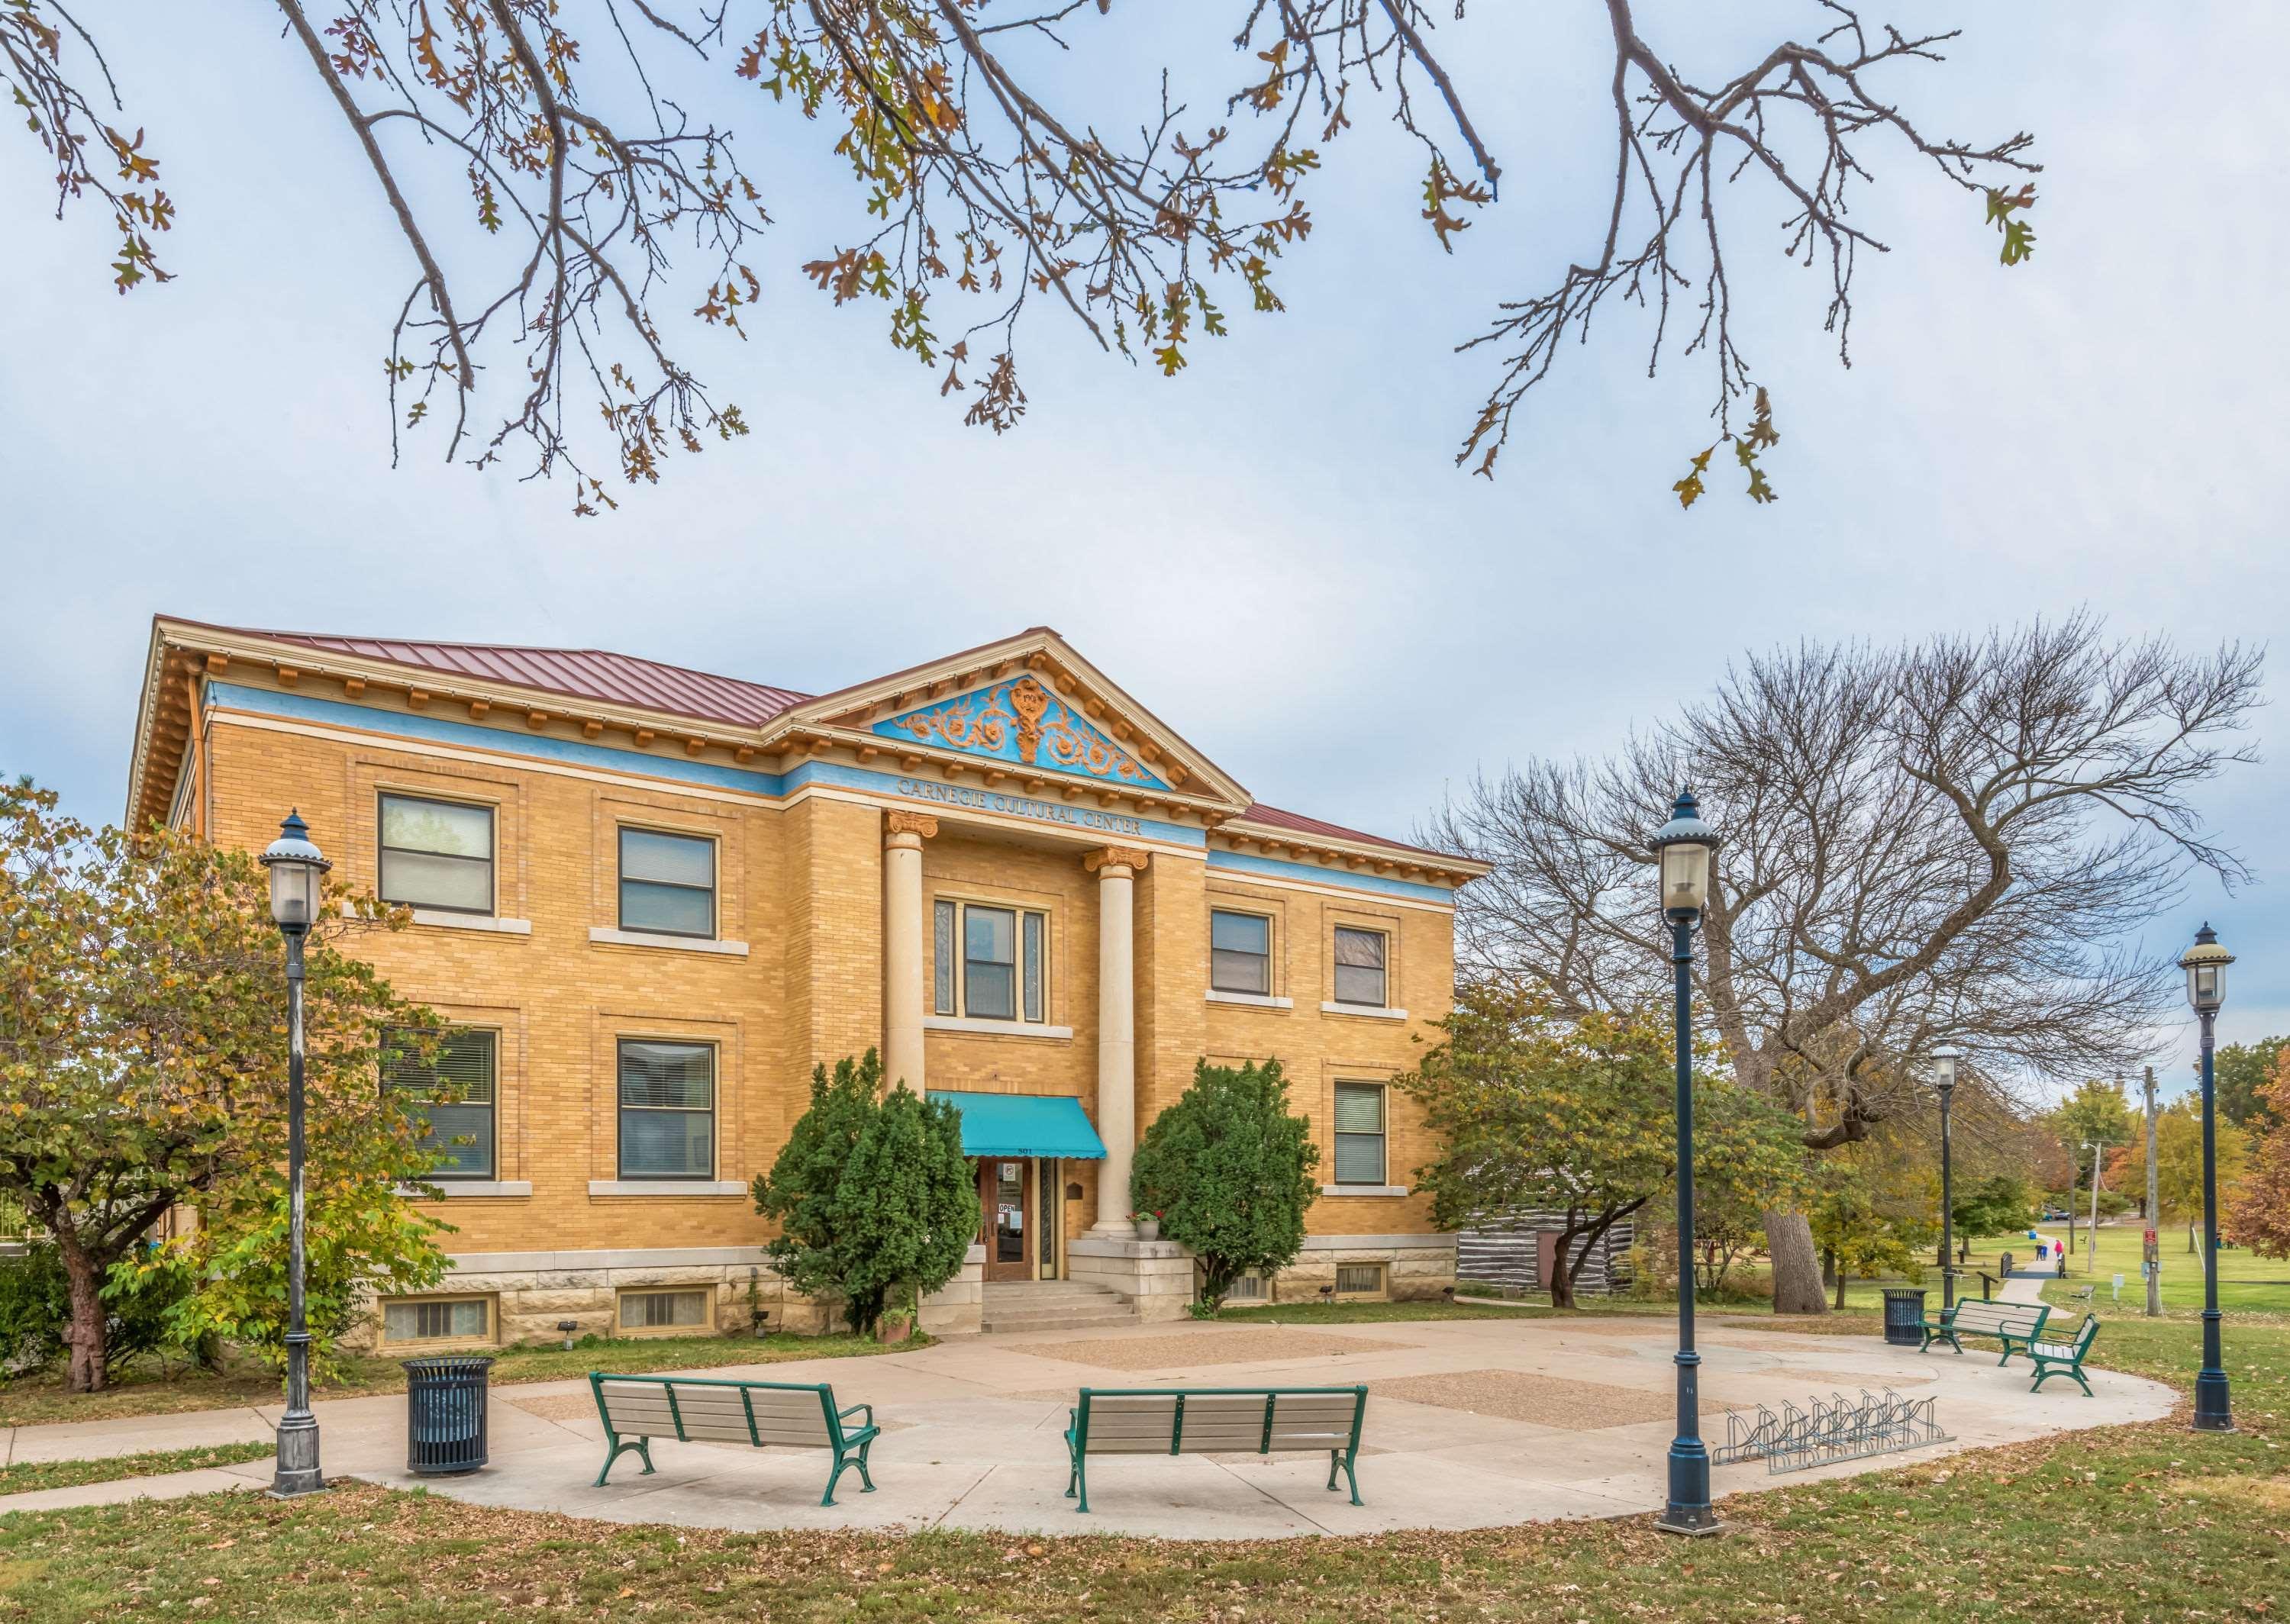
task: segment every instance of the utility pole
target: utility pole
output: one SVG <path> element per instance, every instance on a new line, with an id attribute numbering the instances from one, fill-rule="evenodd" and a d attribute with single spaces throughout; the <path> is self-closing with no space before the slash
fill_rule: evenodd
<path id="1" fill-rule="evenodd" d="M 2143 1068 L 2146 1111 L 2146 1193 L 2143 1256 L 2146 1265 L 2146 1316 L 2151 1317 L 2160 1316 L 2159 1285 L 2158 1125 L 2155 1073 L 2151 1064 Z"/>
<path id="2" fill-rule="evenodd" d="M 2076 1249 L 2076 1230 L 2077 1225 L 2076 1206 L 2077 1188 L 2080 1175 L 2080 1160 L 2078 1153 L 2072 1142 L 2067 1142 L 2062 1146 L 2069 1150 L 2070 1160 L 2070 1179 L 2066 1205 L 2069 1228 L 2068 1247 L 2069 1254 L 2072 1255 Z M 2062 1275 L 2065 1274 L 2065 1265 L 2062 1261 Z"/>
<path id="3" fill-rule="evenodd" d="M 2095 1275 L 2098 1244 L 2096 1231 L 2099 1222 L 2099 1199 L 2102 1173 L 2102 1157 L 2105 1145 L 2099 1140 L 2086 1143 L 2093 1158 L 2093 1177 L 2091 1193 L 2091 1218 L 2087 1235 L 2086 1273 Z"/>

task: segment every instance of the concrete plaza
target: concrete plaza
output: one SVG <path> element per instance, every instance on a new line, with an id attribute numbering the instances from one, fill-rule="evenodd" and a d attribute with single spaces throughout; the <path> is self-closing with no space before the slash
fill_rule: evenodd
<path id="1" fill-rule="evenodd" d="M 1661 1505 L 1670 1420 L 1672 1325 L 1659 1317 L 1473 1319 L 1288 1328 L 1266 1320 L 955 1339 L 911 1352 L 692 1372 L 781 1381 L 831 1381 L 840 1404 L 872 1403 L 884 1432 L 871 1453 L 877 1493 L 847 1474 L 833 1508 L 818 1504 L 829 1465 L 822 1452 L 655 1442 L 653 1476 L 626 1456 L 604 1489 L 591 1486 L 606 1451 L 585 1380 L 496 1388 L 490 1410 L 491 1466 L 467 1477 L 417 1478 L 405 1472 L 405 1399 L 399 1396 L 319 1404 L 327 1471 L 484 1504 L 608 1520 L 732 1528 L 958 1528 L 1241 1539 L 1493 1525 L 1650 1512 Z M 2170 1412 L 2176 1396 L 2160 1383 L 2094 1368 L 2092 1397 L 2058 1380 L 2032 1394 L 2024 1358 L 1998 1369 L 1994 1353 L 1921 1355 L 1869 1336 L 1804 1335 L 1739 1321 L 1702 1327 L 1703 1435 L 1714 1447 L 1726 1439 L 1726 1411 L 1889 1388 L 1908 1398 L 1932 1397 L 1950 1444 L 1774 1477 L 1761 1461 L 1718 1468 L 1718 1494 L 1870 1470 L 2070 1429 L 2154 1420 Z M 1090 1515 L 1065 1499 L 1067 1412 L 1077 1387 L 1364 1384 L 1371 1388 L 1358 1472 L 1364 1507 L 1325 1491 L 1325 1457 L 1113 1455 L 1092 1460 Z M 242 1409 L 16 1430 L 4 1447 L 16 1461 L 81 1458 L 269 1436 L 276 1411 Z M 0 1512 L 265 1484 L 268 1461 L 244 1466 L 0 1498 Z"/>

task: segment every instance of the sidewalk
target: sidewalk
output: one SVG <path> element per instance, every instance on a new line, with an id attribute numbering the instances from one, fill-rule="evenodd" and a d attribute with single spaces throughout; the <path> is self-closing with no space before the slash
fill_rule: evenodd
<path id="1" fill-rule="evenodd" d="M 1059 1332 L 960 1337 L 912 1353 L 725 1369 L 709 1376 L 834 1383 L 840 1401 L 873 1403 L 885 1430 L 871 1460 L 878 1493 L 845 1487 L 832 1509 L 818 1505 L 822 1460 L 812 1452 L 661 1441 L 651 1476 L 626 1466 L 604 1490 L 592 1486 L 605 1451 L 591 1395 L 579 1379 L 495 1388 L 489 1409 L 490 1467 L 465 1477 L 418 1479 L 405 1470 L 405 1396 L 397 1395 L 319 1402 L 326 1472 L 505 1508 L 554 1511 L 605 1521 L 739 1529 L 961 1528 L 1234 1539 L 1496 1526 L 1650 1513 L 1663 1503 L 1672 1415 L 1674 1327 L 1656 1316 L 1373 1323 L 1332 1328 L 1173 1323 L 1090 1335 Z M 1879 1470 L 1956 1451 L 2166 1416 L 2176 1400 L 2171 1388 L 2117 1372 L 2094 1371 L 2094 1394 L 2030 1390 L 2025 1371 L 1889 1346 L 1878 1336 L 1805 1335 L 1750 1320 L 1704 1324 L 1702 1434 L 1715 1445 L 1728 1436 L 1726 1412 L 1869 1390 L 1934 1398 L 1950 1444 L 1816 1468 L 1791 1482 Z M 1363 1507 L 1325 1491 L 1325 1460 L 1247 1453 L 1108 1457 L 1093 1470 L 1093 1515 L 1073 1510 L 1061 1432 L 1078 1386 L 1329 1385 L 1372 1388 L 1359 1472 Z M 21 1428 L 9 1441 L 16 1460 L 84 1458 L 268 1436 L 276 1411 L 266 1408 Z M 0 1497 L 0 1513 L 262 1486 L 272 1468 L 260 1460 L 230 1468 Z M 1763 1464 L 1718 1467 L 1719 1495 L 1769 1486 Z"/>

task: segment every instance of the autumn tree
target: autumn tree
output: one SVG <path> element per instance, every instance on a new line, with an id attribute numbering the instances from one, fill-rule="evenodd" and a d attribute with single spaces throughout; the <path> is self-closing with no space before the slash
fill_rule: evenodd
<path id="1" fill-rule="evenodd" d="M 1920 1276 L 1923 1255 L 1940 1232 L 1933 1216 L 1937 1204 L 1924 1169 L 1880 1141 L 1862 1141 L 1829 1158 L 1821 1168 L 1817 1196 L 1809 1212 L 1811 1233 L 1833 1273 L 1834 1308 L 1844 1308 L 1849 1281 L 1881 1276 Z"/>
<path id="2" fill-rule="evenodd" d="M 2158 1114 L 2156 1161 L 2159 1213 L 2150 1220 L 2151 1227 L 2183 1223 L 2188 1228 L 2188 1252 L 2197 1251 L 2196 1235 L 2202 1213 L 2201 1116 L 2198 1098 L 2189 1095 L 2164 1108 Z M 2222 1220 L 2252 1163 L 2251 1138 L 2230 1123 L 2215 1124 L 2215 1163 Z M 2146 1176 L 2145 1135 L 2136 1135 L 2120 1163 L 2124 1188 L 2143 1192 Z"/>
<path id="3" fill-rule="evenodd" d="M 2290 1259 L 2290 1046 L 2277 1048 L 2271 1074 L 2257 1092 L 2270 1124 L 2250 1155 L 2246 1172 L 2230 1199 L 2223 1197 L 2222 1231 L 2262 1257 Z M 2158 1150 L 2158 1168 L 2165 1164 Z"/>
<path id="4" fill-rule="evenodd" d="M 1418 1187 L 1432 1195 L 1434 1223 L 1453 1230 L 1518 1210 L 1552 1212 L 1560 1218 L 1549 1288 L 1554 1307 L 1572 1307 L 1585 1263 L 1613 1228 L 1660 1197 L 1676 1178 L 1674 1048 L 1668 1019 L 1653 1007 L 1569 1014 L 1532 984 L 1477 977 L 1461 985 L 1438 1044 L 1394 1086 L 1421 1103 L 1440 1154 L 1415 1173 Z M 1791 1120 L 1720 1078 L 1696 1073 L 1696 1189 L 1710 1209 L 1788 1199 L 1799 1191 L 1803 1161 Z"/>
<path id="5" fill-rule="evenodd" d="M 283 1298 L 287 1061 L 282 954 L 261 872 L 251 858 L 157 829 L 140 840 L 59 816 L 55 795 L 25 782 L 0 788 L 0 1187 L 56 1244 L 69 1284 L 68 1384 L 73 1391 L 96 1390 L 107 1380 L 105 1284 L 172 1205 L 190 1202 L 214 1212 L 217 1227 L 194 1251 L 202 1288 L 239 1292 L 245 1304 L 230 1323 L 249 1329 L 279 1316 L 262 1305 Z M 428 1236 L 436 1224 L 408 1216 L 396 1191 L 435 1164 L 420 1127 L 379 1088 L 379 1058 L 386 1030 L 435 1028 L 435 1017 L 399 998 L 370 966 L 340 950 L 343 939 L 390 923 L 370 903 L 332 888 L 306 955 L 307 1100 L 315 1171 L 314 1234 L 390 1239 L 354 1277 L 364 1287 L 433 1281 L 444 1261 Z"/>
<path id="6" fill-rule="evenodd" d="M 2290 1121 L 2290 1117 L 2270 1103 L 2269 1084 L 2278 1073 L 2281 1055 L 2290 1047 L 2290 1037 L 2270 1036 L 2248 1044 L 2227 1044 L 2215 1050 L 2214 1063 L 2214 1108 L 2221 1117 L 2256 1135 L 2267 1132 L 2276 1122 Z"/>
<path id="7" fill-rule="evenodd" d="M 1509 95 L 1524 66 L 1476 45 L 1467 13 L 1412 0 L 1245 0 L 1187 9 L 1193 39 L 1236 52 L 1196 98 L 1177 88 L 1204 71 L 1190 57 L 1167 63 L 1145 105 L 1125 105 L 1072 66 L 1135 51 L 1108 0 L 341 0 L 330 9 L 277 0 L 281 49 L 305 67 L 356 143 L 354 185 L 402 238 L 408 288 L 388 319 L 387 384 L 393 436 L 438 424 L 444 456 L 570 476 L 577 512 L 613 503 L 605 480 L 656 481 L 668 457 L 748 432 L 686 357 L 698 329 L 749 335 L 772 185 L 827 140 L 859 207 L 837 239 L 797 250 L 822 297 L 879 310 L 892 344 L 925 369 L 971 424 L 1005 432 L 1026 412 L 1019 332 L 1029 307 L 1046 307 L 1105 351 L 1174 376 L 1237 309 L 1280 311 L 1281 264 L 1317 223 L 1309 196 L 1356 123 L 1389 120 L 1416 147 L 1422 225 L 1448 250 L 1496 196 L 1504 169 L 1474 126 L 1469 94 Z M 2032 252 L 2030 135 L 1962 139 L 1936 132 L 1910 104 L 1958 36 L 1891 27 L 1843 0 L 1807 0 L 1803 34 L 1766 36 L 1736 61 L 1686 64 L 1629 0 L 1604 0 L 1606 42 L 1575 70 L 1612 113 L 1601 144 L 1580 156 L 1613 180 L 1598 236 L 1545 250 L 1463 347 L 1485 353 L 1493 379 L 1456 460 L 1489 476 L 1523 404 L 1605 312 L 1643 323 L 1652 368 L 1672 357 L 1702 366 L 1718 436 L 1673 488 L 1690 506 L 1721 446 L 1738 462 L 1753 500 L 1774 498 L 1760 458 L 1779 439 L 1768 392 L 1744 346 L 1735 297 L 1749 279 L 1744 235 L 1818 274 L 1820 316 L 1846 359 L 1859 261 L 1890 249 L 1867 212 L 1867 187 L 1894 164 L 1962 193 L 1963 244 L 2014 266 Z M 63 0 L 0 0 L 0 74 L 54 175 L 58 213 L 95 205 L 114 217 L 121 292 L 165 282 L 158 244 L 186 222 L 160 180 L 162 136 L 147 138 L 84 18 Z"/>
<path id="8" fill-rule="evenodd" d="M 1879 1122 L 1932 1108 L 1920 1063 L 1943 1040 L 1966 1045 L 1991 1077 L 2085 1078 L 2134 1062 L 2177 982 L 2168 961 L 2136 951 L 2135 931 L 2174 900 L 2190 869 L 2240 880 L 2244 865 L 2208 837 L 2194 796 L 2250 751 L 2239 736 L 2261 693 L 2261 655 L 2236 646 L 2190 653 L 2160 639 L 2121 640 L 2083 614 L 2059 622 L 1892 646 L 1806 644 L 1748 657 L 1701 700 L 1603 760 L 1533 761 L 1478 779 L 1431 822 L 1426 840 L 1493 865 L 1459 900 L 1459 953 L 1468 966 L 1545 985 L 1569 1012 L 1620 1011 L 1667 994 L 1670 932 L 1658 908 L 1647 836 L 1688 783 L 1722 834 L 1694 965 L 1698 998 L 1737 1078 L 1799 1116 L 1808 1147 L 1824 1150 L 1863 1140 Z M 1823 1309 L 1817 1256 L 1803 1218 L 1768 1214 L 1777 1308 L 1807 1314 Z"/>

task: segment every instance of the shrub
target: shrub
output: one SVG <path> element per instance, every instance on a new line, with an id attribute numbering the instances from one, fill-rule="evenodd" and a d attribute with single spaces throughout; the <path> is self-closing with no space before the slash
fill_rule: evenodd
<path id="1" fill-rule="evenodd" d="M 60 1256 L 52 1243 L 34 1241 L 18 1256 L 0 1259 L 0 1375 L 11 1375 L 46 1366 L 61 1353 L 69 1314 L 68 1282 Z"/>
<path id="2" fill-rule="evenodd" d="M 976 1184 L 962 1152 L 959 1114 L 949 1103 L 925 1101 L 901 1084 L 884 1096 L 879 1056 L 870 1048 L 862 1059 L 840 1060 L 830 1076 L 823 1064 L 813 1068 L 811 1103 L 768 1173 L 756 1178 L 752 1188 L 757 1212 L 780 1221 L 781 1233 L 765 1248 L 777 1271 L 799 1291 L 816 1297 L 840 1296 L 853 1331 L 870 1332 L 887 1305 L 904 1311 L 958 1273 L 980 1222 Z"/>
<path id="3" fill-rule="evenodd" d="M 1134 1159 L 1130 1196 L 1135 1210 L 1162 1212 L 1162 1234 L 1192 1250 L 1204 1276 L 1199 1297 L 1211 1311 L 1220 1307 L 1236 1277 L 1253 1269 L 1271 1276 L 1293 1263 L 1301 1252 L 1306 1209 L 1318 1192 L 1310 1174 L 1319 1157 L 1307 1119 L 1289 1115 L 1287 1086 L 1277 1060 L 1239 1068 L 1213 1067 L 1201 1060 L 1190 1088 L 1147 1129 Z"/>

